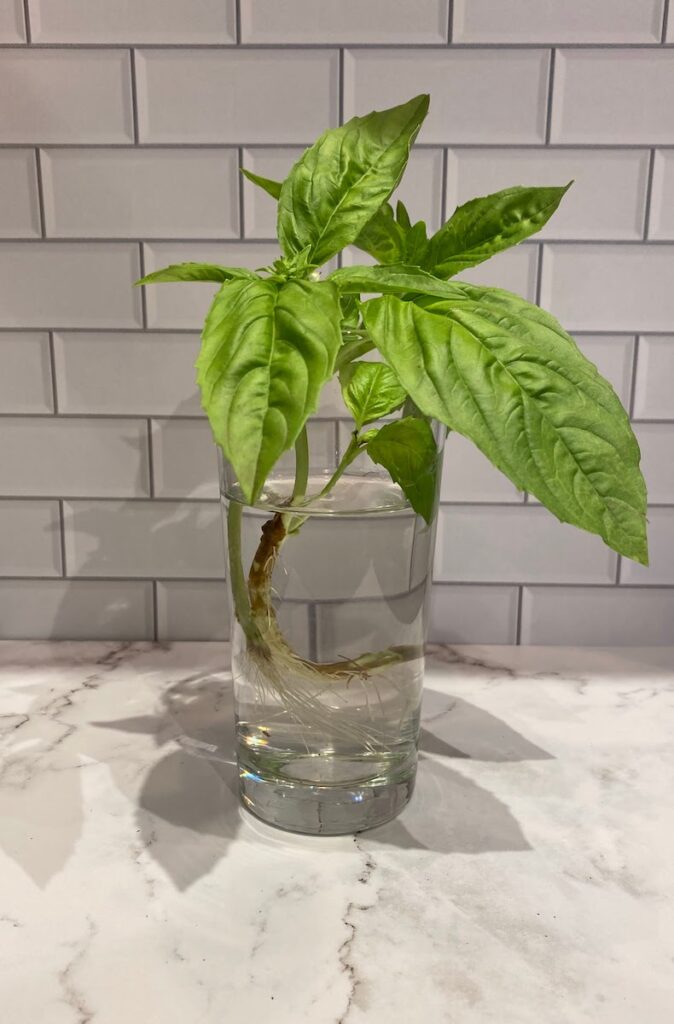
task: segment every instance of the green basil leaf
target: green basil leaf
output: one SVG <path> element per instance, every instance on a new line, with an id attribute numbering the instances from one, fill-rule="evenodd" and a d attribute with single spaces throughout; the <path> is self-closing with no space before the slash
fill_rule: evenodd
<path id="1" fill-rule="evenodd" d="M 282 183 L 260 176 L 245 168 L 241 168 L 241 173 L 251 182 L 262 189 L 275 199 L 278 200 L 281 192 Z"/>
<path id="2" fill-rule="evenodd" d="M 396 220 L 403 230 L 408 231 L 412 228 L 412 222 L 406 207 L 404 203 L 399 199 L 396 204 Z"/>
<path id="3" fill-rule="evenodd" d="M 306 420 L 317 407 L 320 390 L 333 373 L 336 355 L 341 343 L 339 298 L 336 288 L 327 282 L 291 281 L 282 284 L 269 280 L 258 279 L 228 283 L 216 295 L 204 325 L 201 351 L 197 361 L 198 383 L 215 439 L 234 468 L 246 500 L 253 503 L 259 495 L 267 475 L 281 454 L 293 446 Z"/>
<path id="4" fill-rule="evenodd" d="M 499 252 L 517 244 L 542 228 L 556 210 L 562 198 L 572 183 L 564 187 L 513 187 L 485 197 L 475 198 L 457 209 L 447 223 L 430 239 L 426 261 L 421 265 L 439 277 L 448 278 L 482 262 Z"/>
<path id="5" fill-rule="evenodd" d="M 358 301 L 355 295 L 351 294 L 345 294 L 340 297 L 340 304 L 342 315 L 342 329 L 351 327 L 356 328 L 360 322 L 360 313 Z"/>
<path id="6" fill-rule="evenodd" d="M 419 221 L 410 227 L 404 239 L 404 264 L 420 267 L 426 265 L 429 243 L 425 222 Z"/>
<path id="7" fill-rule="evenodd" d="M 647 561 L 644 481 L 639 470 L 639 449 L 627 416 L 613 390 L 552 317 L 511 295 L 504 313 L 502 293 L 496 295 L 494 306 L 483 298 L 491 290 L 479 288 L 471 301 L 469 288 L 461 288 L 462 301 L 436 304 L 433 313 L 392 296 L 367 301 L 362 307 L 365 324 L 376 345 L 420 409 L 473 441 L 518 488 L 529 491 L 560 519 L 600 535 L 613 550 L 646 565 Z"/>
<path id="8" fill-rule="evenodd" d="M 348 363 L 340 372 L 340 383 L 345 404 L 352 414 L 358 430 L 367 424 L 382 418 L 402 406 L 407 396 L 394 372 L 386 364 L 360 361 Z"/>
<path id="9" fill-rule="evenodd" d="M 182 264 L 172 265 L 151 273 L 136 281 L 135 285 L 142 285 L 158 283 L 205 281 L 226 282 L 235 279 L 256 279 L 254 272 L 241 268 L 222 267 L 215 265 L 192 262 L 187 262 Z"/>
<path id="10" fill-rule="evenodd" d="M 379 263 L 388 264 L 401 262 L 404 258 L 404 232 L 396 221 L 390 203 L 384 203 L 371 220 L 362 229 L 352 244 L 375 258 Z"/>
<path id="11" fill-rule="evenodd" d="M 440 280 L 429 273 L 414 266 L 400 265 L 389 266 L 359 266 L 345 267 L 332 272 L 327 279 L 336 285 L 342 294 L 359 294 L 367 292 L 402 295 L 419 293 L 441 299 L 454 298 L 457 286 Z"/>
<path id="12" fill-rule="evenodd" d="M 348 332 L 343 332 L 343 343 L 338 353 L 335 365 L 336 370 L 340 370 L 349 363 L 368 353 L 374 349 L 374 345 L 369 337 L 349 337 Z"/>
<path id="13" fill-rule="evenodd" d="M 383 466 L 403 491 L 413 509 L 430 524 L 433 517 L 437 484 L 438 453 L 431 428 L 425 420 L 414 418 L 405 418 L 383 426 L 367 444 L 367 453 L 374 462 Z"/>
<path id="14" fill-rule="evenodd" d="M 408 160 L 410 148 L 428 111 L 429 97 L 423 94 L 402 105 L 352 119 L 340 128 L 328 130 L 302 155 L 283 184 L 279 200 L 278 235 L 284 253 L 289 256 L 311 244 L 311 262 L 321 265 L 354 240 L 398 184 Z"/>

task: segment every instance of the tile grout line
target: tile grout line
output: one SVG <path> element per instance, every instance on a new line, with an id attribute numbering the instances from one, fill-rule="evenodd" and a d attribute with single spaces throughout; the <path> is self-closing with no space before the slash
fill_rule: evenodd
<path id="1" fill-rule="evenodd" d="M 441 207 L 440 211 L 441 219 L 441 224 L 444 224 L 448 218 L 447 202 L 448 192 L 448 183 L 449 163 L 448 148 L 442 149 L 442 161 L 441 166 L 442 170 L 441 193 Z"/>
<path id="2" fill-rule="evenodd" d="M 149 499 L 152 500 L 155 498 L 155 485 L 154 462 L 153 441 L 152 420 L 149 416 L 146 420 L 146 424 L 148 451 L 148 471 L 149 493 Z"/>
<path id="3" fill-rule="evenodd" d="M 660 40 L 661 44 L 665 44 L 668 27 L 669 15 L 670 0 L 664 0 L 663 9 L 663 16 L 662 21 L 661 36 Z"/>
<path id="4" fill-rule="evenodd" d="M 52 416 L 57 416 L 59 413 L 58 390 L 57 386 L 56 367 L 54 339 L 54 331 L 48 331 L 48 347 L 49 361 L 51 380 L 51 385 L 53 409 Z M 8 414 L 2 413 L 3 416 Z"/>
<path id="5" fill-rule="evenodd" d="M 66 555 L 65 532 L 65 522 L 64 499 L 58 499 L 59 513 L 60 550 L 61 564 L 61 578 L 65 579 L 68 578 Z"/>
<path id="6" fill-rule="evenodd" d="M 447 44 L 450 45 L 453 43 L 453 35 L 454 7 L 454 0 L 448 0 L 448 11 L 446 31 L 447 40 Z"/>
<path id="7" fill-rule="evenodd" d="M 650 151 L 648 164 L 646 190 L 646 194 L 644 208 L 644 219 L 642 237 L 642 241 L 648 241 L 650 218 L 651 214 L 653 191 L 654 174 L 656 151 L 654 146 Z"/>
<path id="8" fill-rule="evenodd" d="M 245 180 L 242 173 L 243 165 L 243 157 L 244 147 L 240 146 L 237 149 L 238 173 L 237 191 L 238 201 L 239 233 L 239 239 L 242 240 L 245 238 Z"/>
<path id="9" fill-rule="evenodd" d="M 95 411 L 59 412 L 59 419 L 64 420 L 86 420 L 100 422 L 120 420 L 125 421 L 139 421 L 149 418 L 166 420 L 173 423 L 206 423 L 206 415 L 195 413 L 176 414 L 170 411 L 158 411 L 150 413 L 146 411 L 100 412 Z M 53 412 L 24 412 L 0 411 L 0 422 L 4 419 L 31 420 L 42 420 L 47 421 L 53 419 Z M 653 424 L 674 427 L 674 418 L 638 416 L 631 421 L 636 424 Z M 337 426 L 341 423 L 348 424 L 353 422 L 345 417 L 318 417 L 313 422 L 317 424 L 332 424 Z M 522 504 L 517 499 L 510 502 L 499 501 L 495 504 L 512 505 Z M 24 333 L 44 333 L 44 330 L 33 330 L 21 332 Z M 86 334 L 97 333 L 84 330 L 77 332 Z M 143 333 L 138 328 L 129 333 Z M 57 329 L 52 333 L 67 333 Z M 482 504 L 494 504 L 495 502 L 486 501 Z M 456 504 L 456 502 L 443 502 L 443 504 Z M 15 333 L 12 328 L 7 333 Z M 467 500 L 466 504 L 476 503 Z M 156 333 L 149 330 L 148 334 Z M 167 330 L 165 334 L 173 333 Z"/>
<path id="10" fill-rule="evenodd" d="M 619 586 L 612 582 L 565 581 L 561 582 L 538 581 L 529 579 L 523 583 L 511 580 L 450 580 L 433 579 L 432 586 L 442 588 L 455 587 L 461 589 L 471 587 L 484 589 L 528 587 L 552 591 L 556 589 L 605 590 L 626 592 L 633 591 L 657 592 L 663 591 L 674 596 L 674 586 L 670 583 L 659 582 L 652 584 L 644 584 L 626 583 Z M 0 582 L 18 582 L 31 581 L 50 582 L 66 578 L 71 582 L 143 583 L 162 582 L 182 582 L 221 585 L 227 580 L 224 568 L 221 576 L 170 575 L 161 573 L 157 576 L 101 575 L 97 574 L 85 575 L 80 574 L 57 577 L 53 575 L 39 574 L 30 575 L 0 574 Z M 350 603 L 349 598 L 343 599 L 313 600 L 318 606 L 329 605 L 341 605 Z M 364 603 L 381 600 L 376 597 L 361 597 L 354 600 L 360 603 Z M 310 603 L 302 599 L 288 599 L 288 603 L 294 605 Z M 407 592 L 393 596 L 404 597 Z"/>
<path id="11" fill-rule="evenodd" d="M 140 286 L 141 308 L 141 330 L 146 331 L 148 328 L 147 301 L 146 286 Z M 138 241 L 139 265 L 140 277 L 145 277 L 145 254 L 143 241 Z"/>
<path id="12" fill-rule="evenodd" d="M 307 603 L 309 643 L 309 658 L 314 661 L 318 661 L 318 622 L 317 607 L 315 602 L 311 601 Z"/>
<path id="13" fill-rule="evenodd" d="M 344 67 L 345 51 L 344 47 L 340 47 L 338 59 L 338 124 L 341 125 L 344 123 Z"/>
<path id="14" fill-rule="evenodd" d="M 523 593 L 524 585 L 519 583 L 518 587 L 516 619 L 515 646 L 521 646 L 522 621 L 522 615 Z"/>
<path id="15" fill-rule="evenodd" d="M 235 41 L 237 46 L 241 46 L 241 9 L 240 0 L 235 0 Z"/>
<path id="16" fill-rule="evenodd" d="M 544 142 L 546 146 L 550 144 L 552 123 L 553 104 L 555 77 L 556 55 L 556 48 L 553 47 L 550 51 L 550 62 L 548 80 L 548 92 L 546 104 Z"/>
<path id="17" fill-rule="evenodd" d="M 260 142 L 254 139 L 241 140 L 225 139 L 203 142 L 189 140 L 168 142 L 143 141 L 136 144 L 130 140 L 102 142 L 91 141 L 69 142 L 37 142 L 33 139 L 26 138 L 21 141 L 0 141 L 0 151 L 22 149 L 39 146 L 53 150 L 106 150 L 123 151 L 141 149 L 145 151 L 184 150 L 236 150 L 239 146 L 255 150 L 272 150 L 293 148 L 302 149 L 312 145 L 311 139 Z M 521 150 L 532 153 L 581 151 L 590 153 L 648 151 L 655 145 L 657 149 L 674 152 L 674 140 L 656 143 L 642 142 L 551 142 L 547 144 L 542 140 L 530 141 L 502 142 L 457 141 L 448 139 L 444 141 L 414 143 L 414 152 L 446 149 L 459 150 L 492 150 L 505 153 Z"/>
<path id="18" fill-rule="evenodd" d="M 36 146 L 34 152 L 37 193 L 40 228 L 40 235 L 41 239 L 46 239 L 46 222 L 44 192 L 44 184 L 42 164 L 42 156 L 40 147 Z"/>
<path id="19" fill-rule="evenodd" d="M 23 4 L 24 22 L 26 34 L 26 42 L 29 46 L 32 42 L 32 30 L 29 5 L 29 0 L 23 0 Z M 18 44 L 22 46 L 27 44 Z"/>
<path id="20" fill-rule="evenodd" d="M 88 327 L 59 325 L 54 327 L 48 327 L 44 325 L 23 326 L 17 325 L 0 325 L 0 336 L 4 333 L 34 333 L 38 331 L 53 330 L 58 333 L 69 333 L 73 334 L 92 333 L 99 335 L 128 334 L 138 333 L 142 330 L 140 325 L 129 326 L 121 325 L 114 327 L 97 325 Z M 595 328 L 588 330 L 578 329 L 573 332 L 594 338 L 611 337 L 617 336 L 621 338 L 634 338 L 637 329 L 628 330 L 610 329 L 601 330 Z M 172 334 L 199 337 L 199 324 L 191 328 L 179 326 L 172 327 L 154 326 L 148 329 L 148 333 L 165 334 Z M 672 331 L 660 330 L 639 330 L 640 336 L 653 337 L 669 336 Z M 670 422 L 665 418 L 654 417 L 655 422 Z M 319 417 L 319 419 L 329 419 L 332 417 Z M 170 413 L 162 413 L 163 416 L 170 416 Z M 18 412 L 10 415 L 24 415 Z"/>
<path id="21" fill-rule="evenodd" d="M 634 412 L 639 353 L 640 346 L 639 341 L 639 335 L 635 333 L 634 340 L 634 344 L 632 357 L 630 387 L 629 392 L 627 409 L 630 420 L 634 423 Z"/>
<path id="22" fill-rule="evenodd" d="M 133 140 L 134 146 L 139 144 L 139 126 L 137 96 L 136 54 L 135 48 L 131 47 L 129 51 L 130 61 L 131 104 L 132 109 L 133 133 Z"/>
<path id="23" fill-rule="evenodd" d="M 152 614 L 153 620 L 152 625 L 153 641 L 156 643 L 159 639 L 159 621 L 158 598 L 158 583 L 157 579 L 151 579 L 152 605 Z"/>
<path id="24" fill-rule="evenodd" d="M 95 244 L 121 247 L 142 243 L 162 245 L 221 245 L 270 246 L 277 242 L 273 237 L 248 237 L 242 238 L 237 235 L 215 238 L 211 236 L 191 237 L 146 236 L 142 239 L 130 236 L 111 236 L 93 235 L 30 237 L 24 236 L 4 236 L 0 240 L 0 246 L 9 244 L 31 246 L 44 242 L 50 245 L 69 245 L 73 246 Z M 518 245 L 525 250 L 530 249 L 542 244 L 564 248 L 572 246 L 582 247 L 621 248 L 633 248 L 643 246 L 645 240 L 641 238 L 575 238 L 558 238 L 547 236 L 539 241 L 525 240 Z M 674 236 L 669 238 L 647 239 L 650 248 L 674 248 Z M 587 330 L 579 329 L 577 333 L 602 333 L 594 329 Z M 630 333 L 629 330 L 614 330 L 603 333 Z M 669 333 L 666 331 L 652 331 L 649 333 Z"/>
<path id="25" fill-rule="evenodd" d="M 435 52 L 447 51 L 447 42 L 364 42 L 350 41 L 310 42 L 259 42 L 249 43 L 223 42 L 213 43 L 195 42 L 169 43 L 139 41 L 135 43 L 107 42 L 32 42 L 33 49 L 62 51 L 123 50 L 135 45 L 144 50 L 163 51 L 190 50 L 197 52 L 242 50 L 247 51 L 313 51 L 332 52 L 341 47 L 364 51 L 380 51 L 415 50 Z M 628 42 L 577 42 L 554 40 L 537 42 L 504 42 L 484 41 L 451 43 L 454 49 L 469 51 L 543 51 L 552 47 L 573 51 L 604 51 L 639 50 L 650 52 L 674 50 L 674 41 Z M 0 46 L 0 51 L 25 49 L 26 42 L 2 42 Z"/>

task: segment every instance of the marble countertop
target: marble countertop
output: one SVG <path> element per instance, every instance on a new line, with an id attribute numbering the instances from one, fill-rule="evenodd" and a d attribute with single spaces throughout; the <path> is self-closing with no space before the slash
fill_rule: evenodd
<path id="1" fill-rule="evenodd" d="M 303 838 L 269 829 L 238 809 L 231 744 L 231 695 L 226 644 L 1 643 L 0 647 L 0 1013 L 3 1024 L 243 1024 L 247 1021 L 293 1024 L 669 1024 L 674 1020 L 674 648 L 611 651 L 539 648 L 434 647 L 428 664 L 419 781 L 413 802 L 398 821 L 356 838 Z"/>

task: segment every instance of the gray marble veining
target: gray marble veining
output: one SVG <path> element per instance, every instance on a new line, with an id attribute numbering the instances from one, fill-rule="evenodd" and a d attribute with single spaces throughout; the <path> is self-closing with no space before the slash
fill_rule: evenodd
<path id="1" fill-rule="evenodd" d="M 2 1024 L 221 1024 L 260 1019 L 281 1024 L 417 1024 L 669 1024 L 674 1018 L 674 649 L 434 648 L 428 665 L 418 787 L 413 802 L 396 822 L 355 838 L 306 838 L 278 833 L 238 809 L 232 746 L 232 706 L 226 644 L 9 643 L 0 645 L 0 1001 Z"/>

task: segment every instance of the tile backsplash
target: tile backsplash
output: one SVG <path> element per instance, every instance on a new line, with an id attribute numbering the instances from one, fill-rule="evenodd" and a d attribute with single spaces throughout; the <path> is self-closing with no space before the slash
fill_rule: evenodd
<path id="1" fill-rule="evenodd" d="M 144 0 L 119 5 L 89 0 L 0 0 L 0 638 L 223 639 L 228 631 L 214 451 L 192 378 L 198 333 L 213 286 L 200 284 L 133 290 L 134 278 L 167 263 L 196 259 L 258 267 L 275 258 L 273 202 L 240 177 L 240 165 L 280 178 L 315 135 L 344 118 L 430 91 L 433 105 L 399 194 L 433 229 L 466 199 L 514 184 L 576 183 L 541 235 L 464 276 L 517 291 L 556 313 L 614 386 L 634 420 L 650 494 L 652 566 L 647 570 L 611 554 L 596 538 L 564 526 L 506 480 L 465 440 L 451 435 L 447 445 L 432 593 L 431 637 L 448 643 L 657 644 L 674 641 L 674 6 L 663 0 L 569 0 L 555 4 L 523 0 Z M 340 404 L 327 393 L 310 436 L 316 451 L 332 449 L 340 436 Z M 298 595 L 297 615 L 306 614 L 306 595 Z"/>

